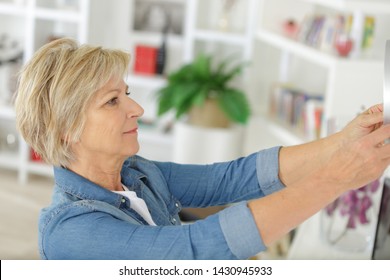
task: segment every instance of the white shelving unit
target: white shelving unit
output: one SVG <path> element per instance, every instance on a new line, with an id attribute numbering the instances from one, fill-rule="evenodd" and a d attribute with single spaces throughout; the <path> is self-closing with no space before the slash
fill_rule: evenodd
<path id="1" fill-rule="evenodd" d="M 323 88 L 325 118 L 356 114 L 364 106 L 382 102 L 383 61 L 380 53 L 372 58 L 341 58 L 332 54 L 325 53 L 283 36 L 280 27 L 281 21 L 293 14 L 302 19 L 305 13 L 323 9 L 337 13 L 350 13 L 359 18 L 367 14 L 385 16 L 390 14 L 390 2 L 383 0 L 370 1 L 356 0 L 238 0 L 230 17 L 232 25 L 226 30 L 218 29 L 217 24 L 224 1 L 190 0 L 144 0 L 156 2 L 178 3 L 184 6 L 182 35 L 168 34 L 168 57 L 166 74 L 184 63 L 192 61 L 197 53 L 218 51 L 218 55 L 239 54 L 241 59 L 255 64 L 250 67 L 251 73 L 245 73 L 242 84 L 255 84 L 255 89 L 264 88 L 267 84 L 262 76 L 268 69 L 274 67 L 268 62 L 257 61 L 257 54 L 263 52 L 263 48 L 272 49 L 279 60 L 278 73 L 273 81 L 285 82 L 291 79 L 291 65 L 297 65 L 301 61 L 315 66 L 319 73 L 326 73 L 322 80 Z M 159 32 L 134 30 L 133 21 L 136 0 L 91 1 L 87 0 L 68 1 L 64 0 L 30 0 L 22 1 L 0 0 L 0 31 L 5 32 L 9 22 L 18 24 L 18 36 L 23 39 L 24 53 L 24 61 L 28 60 L 37 48 L 41 46 L 50 34 L 64 34 L 75 38 L 82 43 L 92 40 L 91 32 L 97 37 L 102 37 L 101 41 L 94 42 L 109 47 L 117 47 L 129 50 L 133 56 L 136 44 L 152 45 L 158 47 L 161 43 L 162 37 Z M 284 145 L 298 144 L 310 140 L 287 127 L 279 124 L 264 115 L 262 110 L 256 110 L 257 103 L 251 101 L 268 96 L 267 90 L 255 91 L 248 89 L 254 114 L 248 126 L 244 153 L 279 144 Z M 130 72 L 127 80 L 134 93 L 133 98 L 144 106 L 149 118 L 156 118 L 156 102 L 154 92 L 166 84 L 165 76 L 146 76 Z M 158 125 L 153 127 L 140 127 L 141 155 L 148 156 L 152 154 L 157 160 L 171 160 L 173 145 L 173 137 Z M 20 181 L 26 182 L 29 173 L 51 175 L 51 167 L 29 161 L 29 148 L 20 140 L 19 155 L 0 153 L 0 167 L 18 168 Z M 0 121 L 6 122 L 14 121 L 15 115 L 12 108 L 2 105 L 0 109 Z M 378 40 L 385 40 L 386 28 L 380 28 L 380 21 L 377 28 L 382 30 Z M 77 3 L 74 7 L 57 6 L 58 3 Z M 94 16 L 96 21 L 91 21 L 94 30 L 88 30 L 90 16 Z M 103 16 L 110 17 L 110 22 L 102 21 Z M 281 5 L 288 9 L 280 9 Z M 92 14 L 88 15 L 91 7 Z"/>
<path id="2" fill-rule="evenodd" d="M 315 77 L 317 68 L 323 80 L 324 120 L 331 118 L 337 118 L 352 117 L 361 110 L 362 105 L 366 107 L 382 102 L 383 86 L 383 59 L 385 40 L 390 37 L 390 33 L 375 34 L 378 46 L 383 45 L 382 52 L 376 53 L 370 57 L 360 56 L 358 51 L 348 58 L 343 58 L 331 53 L 326 53 L 282 35 L 282 22 L 296 13 L 298 18 L 304 16 L 305 13 L 312 13 L 324 9 L 328 12 L 351 14 L 359 20 L 366 15 L 390 17 L 390 1 L 336 0 L 262 0 L 262 15 L 260 19 L 260 26 L 255 35 L 258 52 L 264 51 L 274 56 L 273 61 L 280 61 L 273 76 L 277 82 L 293 82 L 296 87 L 305 89 L 307 80 L 303 77 L 301 85 L 296 73 L 291 73 L 291 68 L 300 71 L 300 65 L 310 65 L 311 73 L 303 72 L 303 75 Z M 370 255 L 366 252 L 360 253 L 341 253 L 325 245 L 319 237 L 319 213 L 309 219 L 298 228 L 292 244 L 288 258 L 295 259 L 369 259 Z M 250 138 L 248 145 L 252 150 L 277 145 L 295 145 L 312 140 L 295 133 L 291 128 L 281 125 L 265 116 L 265 112 L 253 118 L 249 126 Z M 269 11 L 273 4 L 275 7 L 283 5 L 291 5 L 291 14 L 280 14 L 276 11 Z M 385 28 L 378 20 L 378 30 Z M 322 126 L 322 135 L 326 135 L 326 127 Z M 356 29 L 353 36 L 357 36 L 360 32 Z M 270 91 L 266 91 L 263 95 L 268 95 Z M 271 18 L 275 22 L 268 22 Z M 310 244 L 307 249 L 304 245 Z M 309 247 L 315 245 L 315 249 Z"/>
<path id="3" fill-rule="evenodd" d="M 367 107 L 382 102 L 383 68 L 383 57 L 380 52 L 370 58 L 361 57 L 357 54 L 347 58 L 340 57 L 331 53 L 324 52 L 282 35 L 282 22 L 293 16 L 294 12 L 300 17 L 305 13 L 313 13 L 319 9 L 331 10 L 335 13 L 351 14 L 360 21 L 365 15 L 377 15 L 390 14 L 390 1 L 338 0 L 290 0 L 286 1 L 280 0 L 261 0 L 261 12 L 258 29 L 255 36 L 257 44 L 263 47 L 271 48 L 279 53 L 279 69 L 275 82 L 290 82 L 291 70 L 291 65 L 295 64 L 295 70 L 299 69 L 296 65 L 301 61 L 318 67 L 319 71 L 326 72 L 323 92 L 324 104 L 324 119 L 352 116 L 359 112 L 363 106 Z M 258 148 L 262 148 L 261 139 L 266 134 L 272 139 L 274 144 L 292 145 L 312 140 L 293 133 L 291 129 L 282 126 L 262 116 L 258 116 L 253 121 L 251 130 L 260 128 L 265 129 L 256 139 Z M 291 7 L 291 14 L 285 15 L 278 14 L 277 7 L 282 5 Z M 296 78 L 296 72 L 294 83 L 297 87 L 304 89 L 304 85 L 300 85 Z M 383 41 L 383 51 L 385 38 L 375 38 Z M 321 135 L 325 135 L 324 126 Z M 309 75 L 316 75 L 315 70 Z M 272 13 L 278 16 L 271 17 Z M 273 7 L 274 11 L 268 11 Z M 355 34 L 359 34 L 358 29 Z M 265 121 L 268 125 L 264 126 Z"/>
<path id="4" fill-rule="evenodd" d="M 151 159 L 165 161 L 172 160 L 173 138 L 171 131 L 166 131 L 167 122 L 162 121 L 157 119 L 157 110 L 156 93 L 158 89 L 166 85 L 166 74 L 178 67 L 183 63 L 183 53 L 185 37 L 184 27 L 182 26 L 182 33 L 180 34 L 169 32 L 167 36 L 166 57 L 166 62 L 163 75 L 144 75 L 133 72 L 134 65 L 130 66 L 131 70 L 128 76 L 127 81 L 131 89 L 134 89 L 134 95 L 132 92 L 132 98 L 143 106 L 145 110 L 143 119 L 147 122 L 156 123 L 150 127 L 141 125 L 139 132 L 140 150 L 138 154 Z M 143 1 L 131 0 L 127 5 L 129 5 L 130 16 L 128 24 L 131 30 L 127 32 L 128 36 L 124 44 L 132 55 L 131 65 L 135 60 L 135 49 L 137 45 L 143 45 L 155 47 L 157 48 L 161 46 L 163 37 L 162 33 L 155 30 L 136 30 L 134 21 L 136 17 L 136 3 L 145 5 L 151 3 L 157 6 L 167 4 L 181 5 L 183 9 L 183 13 L 187 11 L 186 6 L 187 4 L 185 0 L 149 0 Z M 186 18 L 184 13 L 182 24 L 185 25 Z"/>
<path id="5" fill-rule="evenodd" d="M 32 0 L 24 1 L 12 1 L 0 0 L 0 23 L 3 27 L 0 31 L 12 35 L 16 32 L 18 39 L 23 39 L 23 63 L 27 62 L 38 48 L 48 41 L 49 36 L 63 36 L 72 37 L 83 43 L 87 42 L 88 30 L 89 8 L 89 0 L 65 1 Z M 4 168 L 17 169 L 19 174 L 19 181 L 26 184 L 29 174 L 52 175 L 52 167 L 42 163 L 37 163 L 30 160 L 30 149 L 26 143 L 19 137 L 19 145 L 17 153 L 9 153 L 0 151 L 0 167 Z M 14 122 L 15 118 L 15 113 L 11 105 L 2 105 L 0 108 L 0 122 Z M 16 28 L 9 22 L 17 21 L 22 28 Z"/>
<path id="6" fill-rule="evenodd" d="M 226 47 L 232 46 L 240 48 L 241 58 L 245 61 L 251 60 L 253 35 L 255 30 L 256 17 L 258 12 L 258 1 L 252 0 L 237 1 L 236 4 L 242 7 L 232 7 L 232 9 L 238 9 L 237 18 L 244 19 L 240 21 L 241 24 L 222 30 L 217 26 L 218 16 L 221 12 L 222 7 L 208 1 L 202 0 L 188 0 L 187 11 L 185 49 L 185 53 L 184 55 L 185 61 L 192 61 L 196 53 L 196 48 L 195 44 L 199 42 L 211 45 L 214 43 L 220 44 Z M 205 4 L 210 6 L 208 14 L 206 11 Z M 227 20 L 232 20 L 232 16 L 231 18 Z"/>

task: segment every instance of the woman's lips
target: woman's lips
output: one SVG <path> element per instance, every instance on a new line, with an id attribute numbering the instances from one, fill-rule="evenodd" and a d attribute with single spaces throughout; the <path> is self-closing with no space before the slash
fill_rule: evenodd
<path id="1" fill-rule="evenodd" d="M 138 127 L 135 128 L 128 131 L 124 132 L 124 134 L 132 134 L 137 133 L 138 129 Z"/>

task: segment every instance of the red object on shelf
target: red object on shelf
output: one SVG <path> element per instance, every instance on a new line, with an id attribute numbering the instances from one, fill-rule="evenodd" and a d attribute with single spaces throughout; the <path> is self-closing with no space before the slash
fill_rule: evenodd
<path id="1" fill-rule="evenodd" d="M 298 31 L 299 27 L 296 21 L 292 19 L 287 19 L 283 24 L 283 29 L 284 33 L 287 37 L 294 38 L 295 38 Z"/>
<path id="2" fill-rule="evenodd" d="M 155 75 L 156 73 L 157 48 L 155 47 L 148 46 L 142 45 L 137 45 L 135 51 L 135 55 L 134 72 L 136 73 L 150 75 Z"/>
<path id="3" fill-rule="evenodd" d="M 31 147 L 30 152 L 30 159 L 35 162 L 43 162 L 43 161 L 39 154 L 37 154 Z"/>
<path id="4" fill-rule="evenodd" d="M 340 37 L 336 42 L 336 48 L 338 52 L 339 55 L 343 57 L 347 57 L 349 55 L 353 48 L 353 40 L 349 38 Z"/>

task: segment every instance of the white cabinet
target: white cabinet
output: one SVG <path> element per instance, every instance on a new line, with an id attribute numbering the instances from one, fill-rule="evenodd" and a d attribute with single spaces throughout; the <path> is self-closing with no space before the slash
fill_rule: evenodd
<path id="1" fill-rule="evenodd" d="M 88 30 L 89 0 L 58 0 L 54 1 L 44 0 L 0 0 L 0 34 L 4 34 L 20 44 L 23 55 L 23 62 L 28 61 L 36 50 L 53 38 L 65 36 L 75 38 L 81 43 L 87 42 Z M 52 174 L 52 167 L 42 163 L 32 162 L 30 155 L 30 148 L 18 135 L 18 150 L 10 152 L 5 148 L 0 149 L 0 167 L 5 168 L 18 169 L 19 174 L 19 178 L 22 183 L 26 182 L 28 174 Z M 0 123 L 2 130 L 2 142 L 9 140 L 12 135 L 16 135 L 15 124 L 15 113 L 9 101 L 2 100 L 0 107 Z M 4 96 L 12 94 L 11 92 L 5 92 L 0 96 Z M 10 77 L 1 77 L 6 81 Z M 3 90 L 10 90 L 5 87 L 2 87 Z M 0 67 L 5 68 L 4 63 Z"/>
<path id="2" fill-rule="evenodd" d="M 258 83 L 254 85 L 252 95 L 257 97 L 258 107 L 258 115 L 253 119 L 251 124 L 250 149 L 261 148 L 272 144 L 289 145 L 297 144 L 311 140 L 309 137 L 295 133 L 291 128 L 278 124 L 267 117 L 267 112 L 270 101 L 270 89 L 273 82 L 289 83 L 300 89 L 310 92 L 320 92 L 323 98 L 322 136 L 325 134 L 325 124 L 327 119 L 337 117 L 353 116 L 365 107 L 382 102 L 383 72 L 383 59 L 385 40 L 390 37 L 390 32 L 386 27 L 389 21 L 390 9 L 390 1 L 334 0 L 262 0 L 255 46 L 255 56 L 260 57 L 256 61 L 258 72 Z M 350 35 L 354 41 L 355 47 L 349 57 L 340 57 L 333 48 L 326 52 L 320 49 L 308 45 L 283 34 L 283 24 L 288 20 L 294 20 L 301 23 L 309 14 L 314 15 L 322 14 L 326 17 L 344 15 L 346 19 L 351 18 Z M 370 55 L 364 53 L 359 49 L 362 42 L 364 20 L 366 16 L 374 17 L 375 21 L 375 30 Z M 270 55 L 274 61 L 278 61 L 277 66 L 268 64 Z"/>

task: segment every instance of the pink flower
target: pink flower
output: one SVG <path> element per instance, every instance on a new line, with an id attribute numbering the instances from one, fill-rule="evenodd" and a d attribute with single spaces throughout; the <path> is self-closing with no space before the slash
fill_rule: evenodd
<path id="1" fill-rule="evenodd" d="M 353 190 L 346 192 L 325 208 L 326 212 L 331 217 L 335 212 L 338 209 L 341 216 L 348 216 L 347 228 L 356 228 L 357 222 L 361 224 L 366 224 L 370 222 L 367 217 L 367 212 L 373 204 L 372 202 L 371 195 L 377 191 L 379 187 L 379 180 L 376 180 L 356 190 Z"/>

